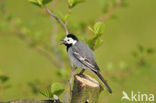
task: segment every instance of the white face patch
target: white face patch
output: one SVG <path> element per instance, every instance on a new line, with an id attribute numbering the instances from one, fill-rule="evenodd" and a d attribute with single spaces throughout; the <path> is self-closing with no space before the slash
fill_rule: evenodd
<path id="1" fill-rule="evenodd" d="M 76 40 L 75 40 L 70 37 L 65 37 L 64 41 L 66 45 L 67 44 L 71 44 L 73 45 L 78 41 Z"/>

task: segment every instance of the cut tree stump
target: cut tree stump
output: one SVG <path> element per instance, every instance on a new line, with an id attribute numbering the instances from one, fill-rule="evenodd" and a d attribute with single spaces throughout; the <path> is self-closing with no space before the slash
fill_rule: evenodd
<path id="1" fill-rule="evenodd" d="M 74 76 L 74 82 L 73 86 L 72 95 L 70 103 L 98 103 L 98 100 L 100 93 L 103 89 L 99 82 L 97 81 L 93 78 L 87 75 L 83 75 L 85 74 L 81 75 L 78 74 Z M 60 103 L 60 101 L 57 101 L 55 102 L 51 100 L 44 100 L 28 99 L 23 99 L 19 100 L 15 100 L 8 102 L 0 102 L 1 103 Z"/>
<path id="2" fill-rule="evenodd" d="M 86 75 L 82 74 L 84 75 L 80 75 L 78 74 L 74 76 L 74 81 L 73 88 L 72 92 L 71 103 L 98 103 L 98 99 L 101 91 L 103 90 L 99 82 L 98 82 L 93 78 L 89 77 L 91 76 Z"/>

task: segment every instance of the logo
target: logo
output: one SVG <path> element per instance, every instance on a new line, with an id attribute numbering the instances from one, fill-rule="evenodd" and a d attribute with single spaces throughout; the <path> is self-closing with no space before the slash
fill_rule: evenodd
<path id="1" fill-rule="evenodd" d="M 131 90 L 131 95 L 129 95 L 124 91 L 123 90 L 123 95 L 121 99 L 121 101 L 125 100 L 132 101 L 154 101 L 154 94 L 148 94 L 139 92 L 135 93 L 132 91 Z"/>

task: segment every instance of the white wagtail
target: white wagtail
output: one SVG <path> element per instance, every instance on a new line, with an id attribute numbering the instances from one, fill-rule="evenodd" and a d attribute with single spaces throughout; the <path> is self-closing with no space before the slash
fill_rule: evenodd
<path id="1" fill-rule="evenodd" d="M 99 74 L 100 69 L 97 64 L 95 60 L 93 52 L 88 46 L 89 45 L 87 45 L 79 40 L 78 39 L 75 35 L 71 34 L 68 34 L 64 39 L 62 44 L 64 44 L 67 48 L 68 56 L 69 56 L 72 69 L 73 72 L 74 66 L 78 68 L 80 68 L 83 70 L 79 73 L 84 74 L 82 73 L 86 70 L 84 69 L 88 69 L 95 73 L 98 77 L 103 83 L 106 87 L 110 94 L 111 92 L 112 94 L 112 90 L 111 89 L 100 73 Z M 73 75 L 72 72 L 71 74 Z"/>

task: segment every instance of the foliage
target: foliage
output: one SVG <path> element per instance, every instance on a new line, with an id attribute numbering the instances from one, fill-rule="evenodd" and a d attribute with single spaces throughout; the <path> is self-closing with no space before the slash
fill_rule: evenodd
<path id="1" fill-rule="evenodd" d="M 53 0 L 29 0 L 29 2 L 35 5 L 40 7 L 45 5 L 51 2 Z"/>
<path id="2" fill-rule="evenodd" d="M 1 94 L 3 89 L 5 89 L 3 90 L 7 89 L 11 87 L 11 84 L 6 83 L 9 81 L 9 77 L 0 71 L 0 91 L 1 89 L 0 93 Z M 0 98 L 1 98 L 1 96 L 0 94 Z"/>
<path id="3" fill-rule="evenodd" d="M 53 85 L 52 83 L 51 90 L 52 94 L 58 95 L 59 96 L 64 92 L 65 88 L 64 84 L 58 83 L 54 83 Z"/>
<path id="4" fill-rule="evenodd" d="M 95 24 L 93 28 L 89 27 L 88 27 L 90 31 L 94 34 L 94 37 L 88 40 L 87 42 L 90 48 L 92 48 L 94 50 L 101 46 L 103 44 L 103 40 L 100 39 L 100 38 L 103 33 L 104 28 L 104 24 L 102 22 L 99 22 L 95 23 Z"/>
<path id="5" fill-rule="evenodd" d="M 40 90 L 41 82 L 38 80 L 34 80 L 36 81 L 28 82 L 28 85 L 31 89 L 33 93 L 33 94 L 37 95 L 38 94 Z"/>
<path id="6" fill-rule="evenodd" d="M 140 43 L 137 47 L 137 50 L 132 52 L 132 56 L 136 59 L 137 63 L 138 64 L 144 66 L 147 64 L 146 59 L 147 56 L 149 56 L 154 53 L 154 49 L 152 48 L 146 48 L 142 45 Z"/>
<path id="7" fill-rule="evenodd" d="M 72 8 L 76 6 L 77 4 L 85 2 L 87 0 L 68 0 L 68 4 L 69 8 Z"/>
<path id="8" fill-rule="evenodd" d="M 54 95 L 58 96 L 58 97 L 63 93 L 65 89 L 65 85 L 61 83 L 53 83 L 50 88 L 51 89 L 45 89 L 41 91 L 40 92 L 40 93 L 50 99 L 54 99 Z"/>
<path id="9" fill-rule="evenodd" d="M 41 93 L 41 94 L 46 97 L 50 99 L 53 99 L 53 95 L 49 89 L 45 89 L 39 92 Z"/>
<path id="10" fill-rule="evenodd" d="M 1 83 L 5 83 L 6 82 L 9 80 L 9 77 L 5 75 L 0 75 L 0 79 Z"/>

